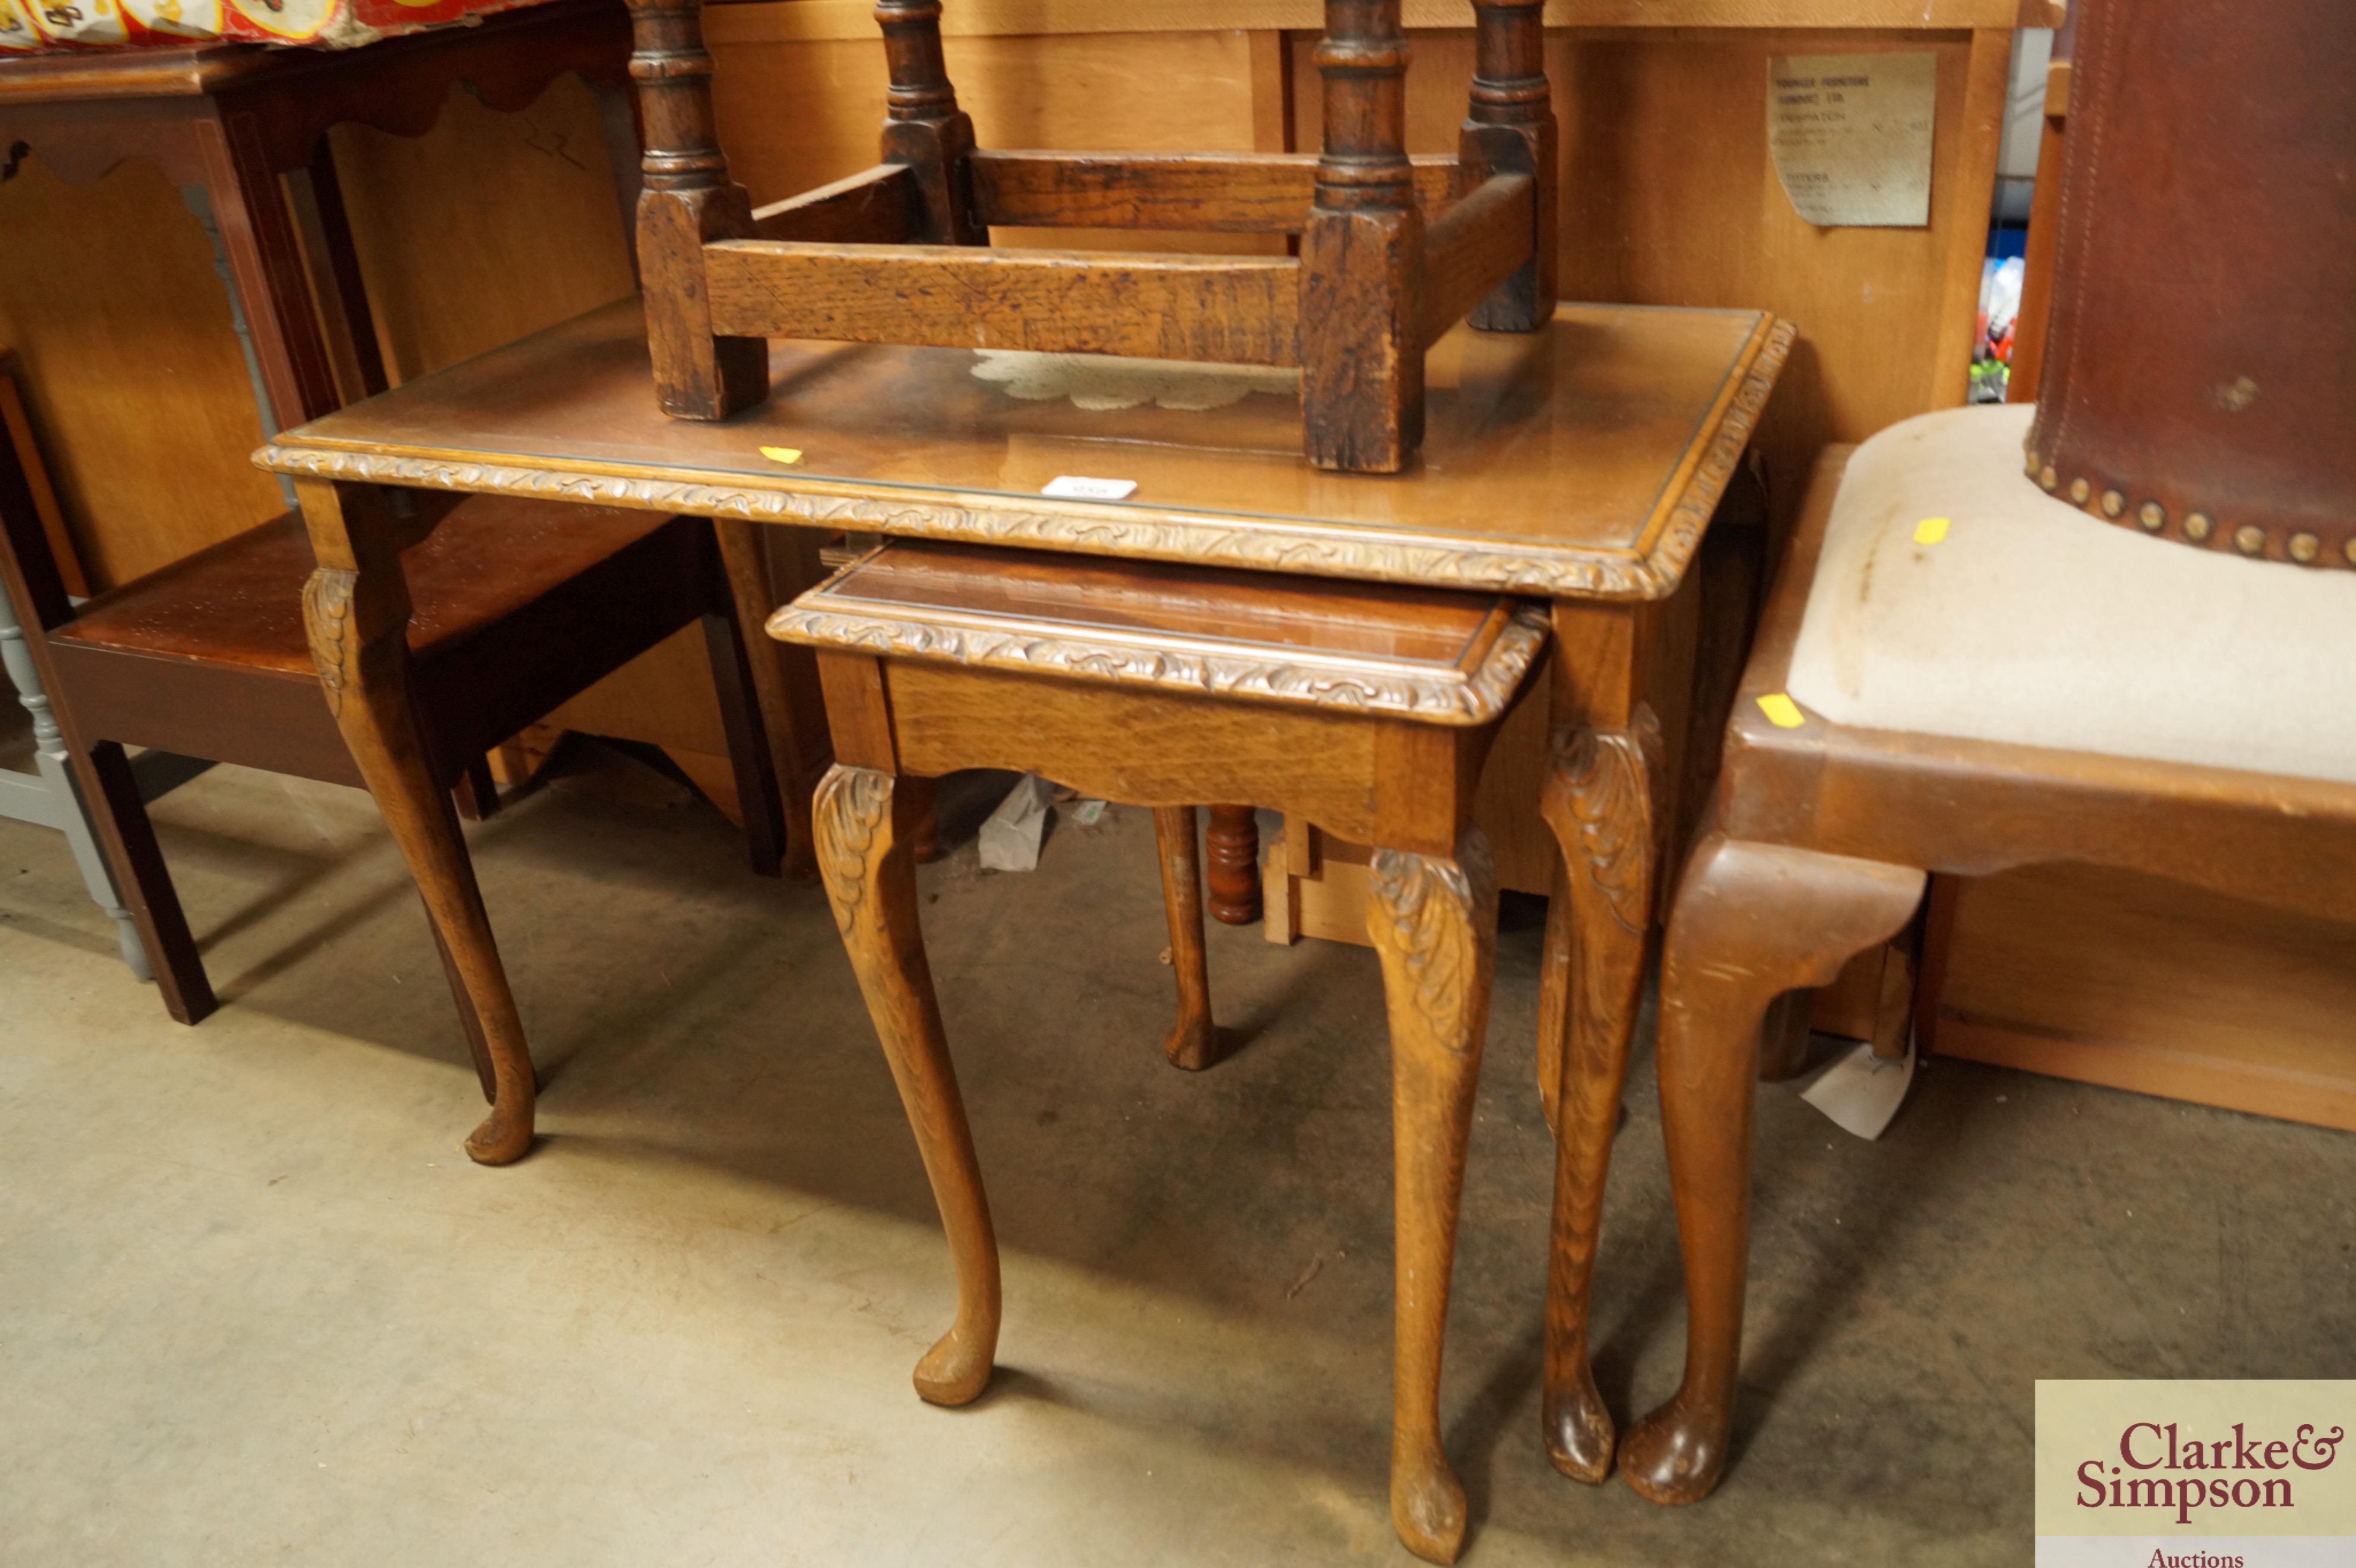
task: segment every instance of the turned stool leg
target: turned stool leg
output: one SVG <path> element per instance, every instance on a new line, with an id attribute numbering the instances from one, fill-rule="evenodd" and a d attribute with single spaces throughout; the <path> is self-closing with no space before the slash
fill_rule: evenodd
<path id="1" fill-rule="evenodd" d="M 1441 1448 L 1438 1403 L 1447 1306 L 1464 1164 L 1494 969 L 1497 894 L 1487 844 L 1477 828 L 1466 828 L 1452 859 L 1378 848 L 1371 861 L 1368 930 L 1383 967 L 1393 1063 L 1397 1275 L 1391 1502 L 1395 1528 L 1408 1549 L 1434 1563 L 1451 1563 L 1461 1549 L 1466 1524 L 1464 1493 Z"/>
<path id="2" fill-rule="evenodd" d="M 889 80 L 886 120 L 882 137 L 882 162 L 908 166 L 918 191 L 917 237 L 926 243 L 986 246 L 989 229 L 975 220 L 969 158 L 976 143 L 970 118 L 960 110 L 946 69 L 939 29 L 941 0 L 877 0 L 874 16 L 883 34 Z"/>
<path id="3" fill-rule="evenodd" d="M 1663 955 L 1658 1061 L 1662 1104 L 1688 1301 L 1688 1361 L 1675 1398 L 1636 1423 L 1622 1444 L 1618 1462 L 1630 1485 L 1646 1498 L 1664 1503 L 1695 1501 L 1712 1490 L 1724 1468 L 1733 1409 L 1743 1307 L 1751 1134 L 1760 1023 L 1771 1001 L 1788 989 L 1827 984 L 1850 955 L 1897 933 L 1913 914 L 1927 878 L 1919 870 L 1793 848 L 1736 841 L 1712 831 L 1697 848 L 1681 885 Z"/>
<path id="4" fill-rule="evenodd" d="M 1251 805 L 1214 805 L 1209 807 L 1209 825 L 1205 838 L 1209 858 L 1209 913 L 1224 924 L 1250 924 L 1262 917 L 1257 812 Z"/>
<path id="5" fill-rule="evenodd" d="M 714 65 L 703 40 L 701 0 L 628 0 L 633 29 L 632 75 L 643 128 L 642 189 L 637 210 L 636 248 L 647 306 L 648 338 L 658 397 L 665 414 L 678 419 L 717 421 L 763 400 L 767 394 L 768 352 L 764 338 L 717 336 L 713 331 L 703 252 L 705 241 L 752 234 L 751 205 L 744 188 L 731 179 L 718 141 L 711 83 Z"/>
<path id="6" fill-rule="evenodd" d="M 1191 806 L 1156 808 L 1153 814 L 1164 901 L 1171 942 L 1171 960 L 1178 993 L 1178 1017 L 1165 1042 L 1165 1052 L 1172 1064 L 1193 1072 L 1207 1068 L 1218 1059 L 1217 1035 L 1210 1008 L 1203 921 L 1202 879 L 1196 838 L 1196 810 Z"/>
<path id="7" fill-rule="evenodd" d="M 1300 241 L 1300 318 L 1305 449 L 1313 466 L 1347 472 L 1394 473 L 1405 466 L 1420 444 L 1424 425 L 1424 229 L 1405 144 L 1404 80 L 1410 50 L 1401 30 L 1399 0 L 1325 0 L 1325 33 L 1314 55 L 1323 82 L 1323 153 L 1317 169 L 1312 213 Z"/>
<path id="8" fill-rule="evenodd" d="M 1603 1480 L 1611 1469 L 1616 1432 L 1592 1378 L 1588 1351 L 1588 1316 L 1601 1207 L 1630 1044 L 1641 999 L 1657 839 L 1652 755 L 1657 749 L 1657 731 L 1642 708 L 1630 730 L 1568 728 L 1558 731 L 1540 806 L 1562 852 L 1558 906 L 1550 909 L 1541 997 L 1542 1072 L 1552 1057 L 1557 1163 L 1550 1243 L 1542 1434 L 1549 1458 L 1560 1473 L 1593 1484 Z"/>
<path id="9" fill-rule="evenodd" d="M 1001 1278 L 994 1235 L 969 1131 L 945 1039 L 919 928 L 912 848 L 915 811 L 892 773 L 836 764 L 818 785 L 814 810 L 815 836 L 821 877 L 917 1142 L 949 1241 L 958 1280 L 958 1304 L 955 1324 L 920 1360 L 913 1380 L 921 1397 L 937 1404 L 959 1405 L 979 1397 L 990 1378 L 1001 1317 Z"/>
<path id="10" fill-rule="evenodd" d="M 1530 173 L 1534 178 L 1533 257 L 1472 314 L 1471 324 L 1483 330 L 1526 332 L 1537 330 L 1551 320 L 1557 297 L 1556 168 L 1558 133 L 1543 59 L 1542 0 L 1474 0 L 1476 61 L 1467 117 L 1460 134 L 1460 160 L 1465 189 L 1498 173 Z"/>

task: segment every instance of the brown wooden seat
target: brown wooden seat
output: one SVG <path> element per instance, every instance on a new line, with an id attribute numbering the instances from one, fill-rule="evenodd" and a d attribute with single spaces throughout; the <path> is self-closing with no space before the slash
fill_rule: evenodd
<path id="1" fill-rule="evenodd" d="M 139 745 L 337 783 L 363 785 L 305 629 L 305 588 L 317 569 L 299 513 L 284 514 L 75 607 L 68 597 L 14 453 L 0 453 L 0 571 L 16 603 L 102 844 L 174 1018 L 194 1024 L 217 1005 L 122 748 Z M 781 795 L 727 577 L 707 518 L 485 496 L 464 500 L 402 556 L 412 595 L 405 671 L 421 720 L 421 761 L 448 814 L 454 787 L 486 809 L 492 802 L 485 752 L 699 617 L 712 655 L 755 871 L 776 876 L 787 848 Z M 486 921 L 454 822 L 445 838 L 456 851 L 418 873 L 453 993 L 493 1114 L 467 1147 L 489 1163 L 519 1157 L 530 1144 L 534 1079 L 519 1029 L 487 1026 L 474 998 L 482 992 L 453 954 L 447 923 Z"/>
<path id="2" fill-rule="evenodd" d="M 659 514 L 478 496 L 456 509 L 429 538 L 403 552 L 415 604 L 408 638 L 422 701 L 434 722 L 442 769 L 456 780 L 484 753 L 551 709 L 547 647 L 576 616 L 600 617 L 601 665 L 594 674 L 577 661 L 560 677 L 584 687 L 619 665 L 610 648 L 648 645 L 710 612 L 713 563 L 709 526 Z M 298 514 L 288 513 L 90 601 L 49 636 L 88 733 L 357 786 L 362 782 L 328 710 L 317 700 L 318 675 L 303 622 L 301 591 L 315 564 Z M 774 805 L 747 818 L 755 866 L 774 874 L 777 861 Z M 234 760 L 219 755 L 228 701 L 252 716 Z M 723 625 L 712 652 L 718 664 L 734 632 Z M 243 677 L 277 676 L 275 687 Z"/>

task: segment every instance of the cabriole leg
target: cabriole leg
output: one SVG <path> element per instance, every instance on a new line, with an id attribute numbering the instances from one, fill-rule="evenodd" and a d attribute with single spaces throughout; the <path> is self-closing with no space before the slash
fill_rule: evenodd
<path id="1" fill-rule="evenodd" d="M 1488 848 L 1477 828 L 1466 828 L 1452 859 L 1378 848 L 1371 860 L 1368 929 L 1383 967 L 1393 1063 L 1397 1275 L 1391 1502 L 1395 1528 L 1408 1548 L 1433 1563 L 1452 1563 L 1461 1549 L 1466 1526 L 1464 1493 L 1440 1445 L 1438 1400 L 1450 1283 L 1465 1158 L 1494 967 L 1497 894 Z"/>
<path id="2" fill-rule="evenodd" d="M 960 1405 L 979 1396 L 990 1379 L 1000 1323 L 1001 1279 L 995 1239 L 969 1130 L 945 1039 L 919 928 L 912 848 L 916 810 L 892 773 L 836 764 L 820 781 L 814 804 L 815 837 L 820 873 L 866 1003 L 893 1072 L 948 1233 L 957 1275 L 958 1304 L 955 1324 L 920 1360 L 913 1380 L 921 1397 L 938 1405 Z"/>
<path id="3" fill-rule="evenodd" d="M 1601 1205 L 1630 1046 L 1641 997 L 1658 838 L 1655 795 L 1658 732 L 1648 709 L 1639 708 L 1629 730 L 1558 729 L 1540 807 L 1561 848 L 1560 898 L 1550 911 L 1541 1000 L 1541 1064 L 1552 1061 L 1557 1158 L 1548 1274 L 1543 1438 L 1550 1460 L 1565 1476 L 1599 1484 L 1611 1469 L 1616 1432 L 1591 1376 L 1588 1342 L 1590 1296 Z"/>
<path id="4" fill-rule="evenodd" d="M 466 1150 L 478 1163 L 499 1166 L 521 1157 L 532 1145 L 536 1080 L 515 1002 L 501 965 L 449 793 L 438 782 L 415 707 L 406 633 L 412 607 L 399 557 L 401 526 L 373 491 L 306 480 L 298 485 L 317 568 L 304 587 L 305 625 L 327 704 L 425 901 L 430 919 L 474 1010 L 490 1061 L 495 1092 L 491 1114 L 466 1140 Z"/>
<path id="5" fill-rule="evenodd" d="M 1785 991 L 1829 983 L 1850 955 L 1897 933 L 1913 914 L 1927 878 L 1918 869 L 1731 839 L 1713 831 L 1698 844 L 1681 882 L 1665 947 L 1660 1002 L 1659 1065 L 1663 1113 L 1688 1299 L 1688 1350 L 1683 1381 L 1673 1399 L 1635 1424 L 1621 1445 L 1620 1467 L 1632 1488 L 1655 1502 L 1689 1502 L 1708 1495 L 1723 1471 L 1732 1418 L 1745 1283 L 1751 1137 L 1760 1024 L 1771 1002 Z"/>

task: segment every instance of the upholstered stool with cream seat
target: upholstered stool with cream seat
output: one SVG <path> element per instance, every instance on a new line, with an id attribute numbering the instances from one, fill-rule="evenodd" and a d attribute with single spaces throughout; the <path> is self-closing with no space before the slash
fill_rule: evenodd
<path id="1" fill-rule="evenodd" d="M 1728 1457 L 1744 1294 L 1751 1112 L 1762 1019 L 1781 993 L 1828 983 L 1847 958 L 1907 924 L 1932 871 L 1975 876 L 2036 862 L 2078 861 L 2135 869 L 2328 918 L 2356 918 L 2356 574 L 2181 548 L 2121 528 L 2044 492 L 2020 471 L 2029 406 L 1960 409 L 1913 419 L 1820 460 L 1730 728 L 1715 820 L 1689 859 L 1668 926 L 1660 982 L 1659 1076 L 1689 1303 L 1687 1367 L 1678 1393 L 1624 1436 L 1619 1462 L 1633 1487 L 1659 1501 L 1692 1500 L 1712 1489 Z"/>
<path id="2" fill-rule="evenodd" d="M 1799 708 L 1841 726 L 1994 741 L 2356 784 L 2356 575 L 2156 545 L 2042 492 L 2020 474 L 2019 454 L 2034 407 L 2011 405 L 1949 411 L 1909 420 L 1872 438 L 1849 459 L 1826 525 L 1784 688 Z"/>

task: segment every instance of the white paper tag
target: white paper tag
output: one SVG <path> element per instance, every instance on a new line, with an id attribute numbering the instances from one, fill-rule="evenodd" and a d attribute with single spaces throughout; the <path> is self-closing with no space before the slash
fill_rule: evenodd
<path id="1" fill-rule="evenodd" d="M 1136 481 L 1071 475 L 1059 475 L 1049 482 L 1041 492 L 1045 496 L 1062 498 L 1119 500 L 1129 497 L 1137 488 Z"/>
<path id="2" fill-rule="evenodd" d="M 1937 59 L 1932 51 L 1909 51 L 1857 55 L 1774 57 L 1768 61 L 1769 146 L 1782 184 L 1798 215 L 1812 225 L 1919 227 L 1929 223 Z"/>

